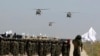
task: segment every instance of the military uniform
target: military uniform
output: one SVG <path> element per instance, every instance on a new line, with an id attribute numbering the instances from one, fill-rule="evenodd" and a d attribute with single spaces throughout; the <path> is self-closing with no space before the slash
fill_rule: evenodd
<path id="1" fill-rule="evenodd" d="M 38 54 L 39 56 L 43 56 L 43 42 L 40 42 L 38 46 L 39 47 L 38 50 Z"/>
<path id="2" fill-rule="evenodd" d="M 74 46 L 73 56 L 81 56 L 80 53 L 80 46 L 82 51 L 82 45 L 83 45 L 81 40 L 81 36 L 79 34 L 76 38 L 76 40 L 75 38 L 72 42 Z"/>
<path id="3" fill-rule="evenodd" d="M 43 46 L 43 56 L 46 56 L 49 51 L 48 47 L 49 48 L 47 41 L 44 41 Z"/>
<path id="4" fill-rule="evenodd" d="M 59 43 L 56 43 L 56 45 L 55 56 L 59 56 L 61 52 L 61 48 Z"/>
<path id="5" fill-rule="evenodd" d="M 55 42 L 54 44 L 53 42 L 51 45 L 51 56 L 55 56 L 56 46 Z"/>
<path id="6" fill-rule="evenodd" d="M 67 43 L 65 42 L 63 42 L 62 51 L 62 56 L 68 56 L 67 45 Z"/>
<path id="7" fill-rule="evenodd" d="M 28 42 L 27 52 L 28 56 L 32 56 L 32 43 L 30 42 Z"/>
<path id="8" fill-rule="evenodd" d="M 67 56 L 69 56 L 70 50 L 70 39 L 67 39 Z"/>

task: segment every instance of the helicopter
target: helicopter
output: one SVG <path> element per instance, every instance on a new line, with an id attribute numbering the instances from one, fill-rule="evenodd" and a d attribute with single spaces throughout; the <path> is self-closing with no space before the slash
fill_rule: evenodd
<path id="1" fill-rule="evenodd" d="M 36 11 L 36 15 L 41 15 L 41 13 L 42 11 L 40 10 L 49 10 L 47 9 L 35 9 Z"/>
<path id="2" fill-rule="evenodd" d="M 66 17 L 71 18 L 72 17 L 72 13 L 80 13 L 78 12 L 64 12 L 67 13 Z"/>
<path id="3" fill-rule="evenodd" d="M 71 12 L 67 12 L 67 17 L 71 18 L 70 17 L 72 16 Z"/>
<path id="4" fill-rule="evenodd" d="M 53 23 L 56 23 L 54 22 L 49 22 L 49 26 L 52 26 Z"/>

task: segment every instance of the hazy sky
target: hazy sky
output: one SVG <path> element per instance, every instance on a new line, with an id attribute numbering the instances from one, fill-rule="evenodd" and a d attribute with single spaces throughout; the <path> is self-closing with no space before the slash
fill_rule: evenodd
<path id="1" fill-rule="evenodd" d="M 96 36 L 99 40 L 100 32 L 100 25 L 99 27 L 100 21 L 100 0 L 0 0 L 0 33 L 2 33 L 8 30 L 12 30 L 12 31 L 20 34 L 24 32 L 27 34 L 34 35 L 32 34 L 37 35 L 41 34 L 39 33 L 46 34 L 48 35 L 46 36 L 57 36 L 61 38 L 74 38 L 77 34 L 81 34 L 81 35 L 85 33 L 89 30 L 90 26 L 91 28 L 92 26 L 97 33 L 97 36 Z M 43 9 L 47 9 L 49 10 L 44 10 L 42 11 L 42 15 L 40 16 L 35 15 L 35 10 L 33 10 L 38 8 Z M 68 18 L 66 17 L 66 13 L 63 12 L 70 12 L 68 11 L 75 12 L 81 12 L 79 13 L 72 13 L 72 18 Z M 51 26 L 53 27 L 49 27 L 48 25 L 48 22 L 56 22 Z"/>

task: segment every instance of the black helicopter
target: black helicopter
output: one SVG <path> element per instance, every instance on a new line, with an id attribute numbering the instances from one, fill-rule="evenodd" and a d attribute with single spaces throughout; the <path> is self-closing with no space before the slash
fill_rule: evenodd
<path id="1" fill-rule="evenodd" d="M 80 13 L 78 12 L 64 12 L 67 13 L 66 17 L 71 18 L 72 17 L 72 13 Z"/>
<path id="2" fill-rule="evenodd" d="M 41 15 L 41 10 L 49 10 L 47 9 L 35 9 L 36 11 L 36 15 Z"/>
<path id="3" fill-rule="evenodd" d="M 54 22 L 49 22 L 49 26 L 52 26 L 53 23 L 56 23 Z"/>

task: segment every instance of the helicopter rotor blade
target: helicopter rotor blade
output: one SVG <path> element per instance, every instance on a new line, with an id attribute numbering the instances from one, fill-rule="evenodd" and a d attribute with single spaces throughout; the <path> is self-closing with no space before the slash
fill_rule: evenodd
<path id="1" fill-rule="evenodd" d="M 32 10 L 36 10 L 38 9 L 34 9 Z"/>
<path id="2" fill-rule="evenodd" d="M 49 10 L 47 9 L 39 9 L 42 10 Z"/>
<path id="3" fill-rule="evenodd" d="M 47 9 L 38 9 L 41 10 L 49 10 Z M 39 10 L 37 9 L 32 9 L 35 10 Z"/>
<path id="4" fill-rule="evenodd" d="M 81 13 L 79 12 L 70 12 L 71 13 Z M 68 13 L 68 12 L 64 12 L 64 13 Z"/>
<path id="5" fill-rule="evenodd" d="M 73 12 L 73 11 L 70 13 L 81 13 L 79 12 Z"/>

